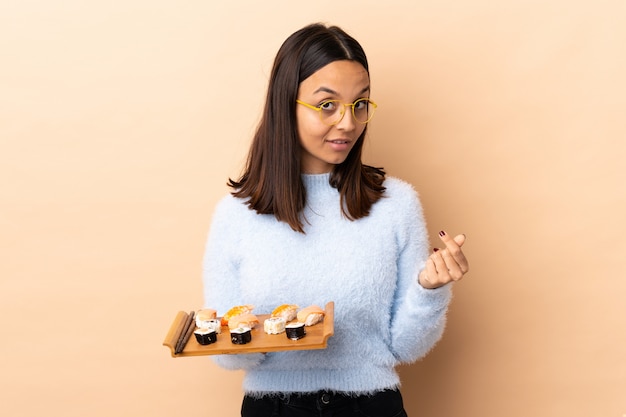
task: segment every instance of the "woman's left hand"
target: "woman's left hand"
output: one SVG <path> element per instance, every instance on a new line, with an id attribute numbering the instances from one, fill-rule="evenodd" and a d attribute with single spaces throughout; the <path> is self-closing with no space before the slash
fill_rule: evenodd
<path id="1" fill-rule="evenodd" d="M 442 231 L 438 233 L 446 248 L 441 249 L 434 248 L 434 251 L 427 260 L 425 268 L 420 273 L 418 277 L 418 281 L 423 288 L 430 289 L 434 289 L 442 286 L 454 281 L 460 281 L 469 270 L 469 264 L 461 248 L 467 238 L 464 234 L 458 235 L 453 238 Z"/>

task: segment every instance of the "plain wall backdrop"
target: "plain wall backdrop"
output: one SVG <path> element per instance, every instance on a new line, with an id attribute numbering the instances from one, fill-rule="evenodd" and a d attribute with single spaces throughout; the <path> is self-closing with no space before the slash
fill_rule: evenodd
<path id="1" fill-rule="evenodd" d="M 371 63 L 372 97 L 379 105 L 366 143 L 366 161 L 410 182 L 421 192 L 433 245 L 438 245 L 437 230 L 466 234 L 471 271 L 455 288 L 445 336 L 427 358 L 400 369 L 407 409 L 411 416 L 454 417 L 519 416 L 620 417 L 626 414 L 625 190 L 626 122 L 626 4 L 623 0 L 400 1 L 240 2 L 139 0 L 113 2 L 4 0 L 0 5 L 0 331 L 0 414 L 8 416 L 237 416 L 241 399 L 241 373 L 220 370 L 207 358 L 172 358 L 162 342 L 176 313 L 202 307 L 201 260 L 213 206 L 227 192 L 226 179 L 239 174 L 262 107 L 273 57 L 284 39 L 299 27 L 318 21 L 340 25 L 362 43 Z"/>

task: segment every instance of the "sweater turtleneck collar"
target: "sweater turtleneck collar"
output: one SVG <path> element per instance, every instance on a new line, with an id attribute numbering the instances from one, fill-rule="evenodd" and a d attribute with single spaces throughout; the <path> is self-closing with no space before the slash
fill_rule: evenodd
<path id="1" fill-rule="evenodd" d="M 302 174 L 301 177 L 308 196 L 312 197 L 337 193 L 337 190 L 331 186 L 329 182 L 331 173 L 325 173 L 321 174 Z"/>
<path id="2" fill-rule="evenodd" d="M 329 173 L 315 174 L 301 174 L 301 176 L 303 183 L 308 190 L 314 188 L 326 188 L 330 186 L 329 182 L 331 174 L 329 171 Z"/>

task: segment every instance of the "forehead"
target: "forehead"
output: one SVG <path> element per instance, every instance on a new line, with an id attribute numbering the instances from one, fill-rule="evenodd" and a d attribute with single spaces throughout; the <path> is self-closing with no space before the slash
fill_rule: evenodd
<path id="1" fill-rule="evenodd" d="M 346 60 L 340 60 L 328 64 L 318 70 L 300 84 L 300 95 L 307 95 L 330 94 L 340 96 L 355 96 L 361 94 L 369 88 L 369 75 L 363 66 L 357 62 Z"/>

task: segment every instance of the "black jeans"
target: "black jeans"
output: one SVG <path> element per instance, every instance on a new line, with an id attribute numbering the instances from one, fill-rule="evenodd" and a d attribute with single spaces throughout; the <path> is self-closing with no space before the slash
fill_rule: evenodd
<path id="1" fill-rule="evenodd" d="M 258 398 L 244 396 L 241 412 L 241 417 L 408 417 L 403 407 L 402 396 L 398 390 L 386 390 L 370 395 L 353 396 L 324 391 L 314 393 L 281 395 L 269 395 Z"/>

